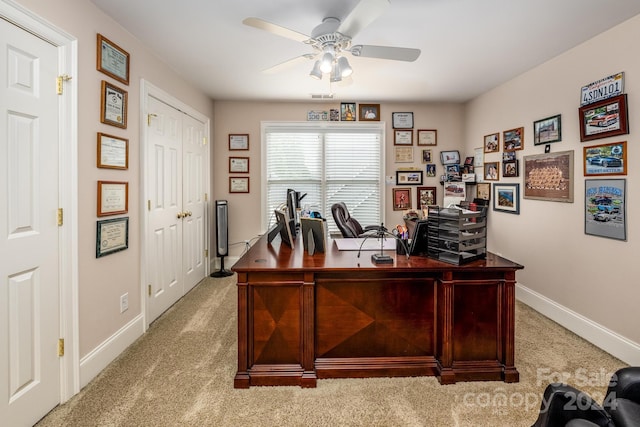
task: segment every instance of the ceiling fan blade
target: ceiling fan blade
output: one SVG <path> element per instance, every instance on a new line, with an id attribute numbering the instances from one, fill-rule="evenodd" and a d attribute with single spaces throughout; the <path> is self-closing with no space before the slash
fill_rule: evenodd
<path id="1" fill-rule="evenodd" d="M 250 17 L 243 20 L 243 24 L 259 29 L 264 30 L 277 35 L 293 40 L 301 42 L 307 41 L 310 37 L 307 35 L 298 32 L 263 20 L 258 18 Z"/>
<path id="2" fill-rule="evenodd" d="M 268 74 L 273 74 L 280 71 L 290 68 L 302 62 L 304 62 L 314 58 L 317 55 L 313 54 L 305 54 L 300 56 L 296 57 L 275 65 L 269 68 L 262 71 L 263 73 Z"/>
<path id="3" fill-rule="evenodd" d="M 390 4 L 389 0 L 361 0 L 354 8 L 347 17 L 342 20 L 338 30 L 340 33 L 352 38 L 359 32 L 381 15 Z"/>
<path id="4" fill-rule="evenodd" d="M 351 54 L 357 57 L 367 57 L 374 58 L 395 60 L 413 62 L 419 57 L 421 53 L 420 49 L 395 47 L 367 45 L 355 45 L 350 48 Z"/>

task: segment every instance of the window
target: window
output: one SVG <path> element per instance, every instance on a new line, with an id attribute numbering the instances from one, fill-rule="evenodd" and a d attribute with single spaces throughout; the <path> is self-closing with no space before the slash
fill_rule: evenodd
<path id="1" fill-rule="evenodd" d="M 363 226 L 382 223 L 383 165 L 382 149 L 384 130 L 384 124 L 309 124 L 265 123 L 263 127 L 263 146 L 265 174 L 265 199 L 264 223 L 267 227 L 275 222 L 273 211 L 286 202 L 286 191 L 290 188 L 306 195 L 300 205 L 316 209 L 326 218 L 330 233 L 340 233 L 331 216 L 331 204 L 340 201 L 345 202 L 350 212 Z"/>

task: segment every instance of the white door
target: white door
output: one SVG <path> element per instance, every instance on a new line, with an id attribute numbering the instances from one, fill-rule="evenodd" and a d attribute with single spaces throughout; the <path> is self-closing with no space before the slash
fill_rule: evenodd
<path id="1" fill-rule="evenodd" d="M 150 290 L 148 315 L 150 323 L 196 285 L 205 275 L 206 202 L 204 198 L 207 175 L 205 165 L 206 159 L 205 124 L 154 97 L 149 95 L 147 105 L 149 116 L 149 127 L 146 153 L 147 159 L 146 175 L 149 211 L 147 234 L 147 267 Z"/>
<path id="2" fill-rule="evenodd" d="M 0 315 L 0 416 L 2 425 L 31 426 L 60 402 L 60 361 L 57 354 L 57 344 L 60 332 L 59 253 L 59 230 L 56 217 L 59 200 L 58 165 L 59 148 L 58 133 L 58 101 L 55 86 L 58 63 L 58 53 L 56 47 L 0 18 L 0 175 Z"/>

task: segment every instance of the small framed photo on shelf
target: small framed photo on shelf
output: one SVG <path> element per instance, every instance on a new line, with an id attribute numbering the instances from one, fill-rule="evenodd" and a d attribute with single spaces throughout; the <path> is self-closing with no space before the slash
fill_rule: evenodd
<path id="1" fill-rule="evenodd" d="M 499 180 L 499 176 L 500 162 L 485 162 L 484 165 L 484 176 L 485 180 L 491 181 L 495 181 Z"/>
<path id="2" fill-rule="evenodd" d="M 104 181 L 97 181 L 97 215 L 98 217 L 128 213 L 128 182 Z"/>
<path id="3" fill-rule="evenodd" d="M 129 85 L 129 69 L 130 57 L 129 53 L 105 37 L 100 34 L 97 34 L 97 70 L 117 80 L 126 85 Z"/>
<path id="4" fill-rule="evenodd" d="M 356 121 L 356 103 L 341 103 L 341 121 Z"/>
<path id="5" fill-rule="evenodd" d="M 561 141 L 561 115 L 557 115 L 533 122 L 534 132 L 534 145 L 544 145 L 550 143 Z"/>
<path id="6" fill-rule="evenodd" d="M 127 125 L 127 92 L 103 80 L 101 84 L 101 102 L 100 121 L 102 123 L 126 129 Z"/>
<path id="7" fill-rule="evenodd" d="M 484 136 L 484 153 L 490 153 L 499 151 L 499 133 L 495 133 Z"/>
<path id="8" fill-rule="evenodd" d="M 513 184 L 497 183 L 493 185 L 493 210 L 496 211 L 518 214 L 520 213 L 519 200 L 519 191 L 520 183 Z"/>
<path id="9" fill-rule="evenodd" d="M 393 211 L 399 211 L 413 208 L 411 207 L 411 188 L 406 189 L 402 188 L 393 188 Z"/>
<path id="10" fill-rule="evenodd" d="M 583 147 L 584 171 L 585 176 L 625 175 L 627 175 L 627 141 L 614 143 L 604 144 L 587 147 Z"/>
<path id="11" fill-rule="evenodd" d="M 359 104 L 359 121 L 380 121 L 380 104 Z"/>
<path id="12" fill-rule="evenodd" d="M 411 130 L 395 130 L 394 133 L 394 145 L 413 145 L 413 131 Z"/>
<path id="13" fill-rule="evenodd" d="M 511 151 L 522 150 L 524 147 L 524 130 L 523 126 L 518 128 L 511 129 L 503 132 L 503 137 L 504 151 Z"/>
<path id="14" fill-rule="evenodd" d="M 229 151 L 244 150 L 249 150 L 249 134 L 229 134 Z"/>
<path id="15" fill-rule="evenodd" d="M 620 135 L 629 133 L 628 126 L 627 99 L 626 94 L 623 94 L 585 105 L 579 108 L 580 128 L 581 142 L 597 139 Z"/>
<path id="16" fill-rule="evenodd" d="M 128 169 L 128 139 L 118 137 L 99 132 L 97 134 L 97 168 L 117 169 L 124 170 Z"/>
<path id="17" fill-rule="evenodd" d="M 419 170 L 397 170 L 396 173 L 396 185 L 423 185 L 423 171 Z"/>
<path id="18" fill-rule="evenodd" d="M 414 125 L 413 116 L 413 112 L 392 112 L 392 127 L 395 129 L 413 129 Z"/>
<path id="19" fill-rule="evenodd" d="M 229 177 L 229 193 L 249 193 L 249 177 Z"/>
<path id="20" fill-rule="evenodd" d="M 96 258 L 100 258 L 100 257 L 124 250 L 128 248 L 128 228 L 129 218 L 126 217 L 111 219 L 97 221 L 96 246 Z"/>
<path id="21" fill-rule="evenodd" d="M 417 132 L 417 146 L 437 146 L 437 130 L 433 129 L 418 129 Z"/>
<path id="22" fill-rule="evenodd" d="M 451 150 L 449 151 L 442 151 L 440 152 L 441 162 L 443 165 L 458 164 L 460 163 L 460 154 L 458 150 Z"/>
<path id="23" fill-rule="evenodd" d="M 249 165 L 250 157 L 229 157 L 229 173 L 249 173 Z"/>

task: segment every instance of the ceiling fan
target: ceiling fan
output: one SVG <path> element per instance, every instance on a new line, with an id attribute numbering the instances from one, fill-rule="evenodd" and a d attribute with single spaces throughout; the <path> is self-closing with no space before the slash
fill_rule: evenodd
<path id="1" fill-rule="evenodd" d="M 419 49 L 399 47 L 367 45 L 353 45 L 352 40 L 359 32 L 380 16 L 389 5 L 389 0 L 361 0 L 343 20 L 336 17 L 327 17 L 307 35 L 254 17 L 244 19 L 243 24 L 310 45 L 313 49 L 313 53 L 305 54 L 269 68 L 264 72 L 272 72 L 301 61 L 316 59 L 310 74 L 313 78 L 321 79 L 323 74 L 330 73 L 331 82 L 337 82 L 350 75 L 353 71 L 344 53 L 348 52 L 357 57 L 364 57 L 412 62 L 418 58 L 421 52 Z"/>

